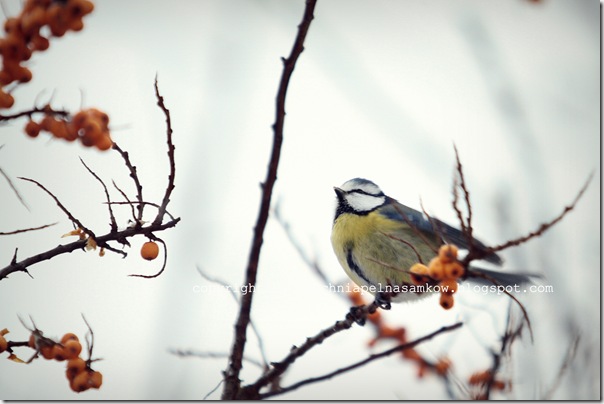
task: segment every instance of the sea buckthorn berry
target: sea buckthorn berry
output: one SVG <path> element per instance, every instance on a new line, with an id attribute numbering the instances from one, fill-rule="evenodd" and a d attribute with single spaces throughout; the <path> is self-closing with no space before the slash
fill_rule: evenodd
<path id="1" fill-rule="evenodd" d="M 40 348 L 40 352 L 44 358 L 50 360 L 50 359 L 54 359 L 54 345 L 45 345 Z"/>
<path id="2" fill-rule="evenodd" d="M 428 267 L 429 269 L 428 275 L 433 279 L 436 280 L 440 280 L 444 278 L 444 269 L 443 264 L 438 257 L 434 257 L 430 262 Z"/>
<path id="3" fill-rule="evenodd" d="M 41 129 L 39 124 L 31 120 L 26 124 L 25 129 L 25 133 L 29 136 L 33 138 L 37 137 L 39 135 L 40 129 Z"/>
<path id="4" fill-rule="evenodd" d="M 14 99 L 11 94 L 4 92 L 0 87 L 0 108 L 11 108 L 14 103 Z"/>
<path id="5" fill-rule="evenodd" d="M 109 149 L 113 146 L 113 142 L 108 134 L 106 134 L 100 138 L 96 143 L 96 147 L 100 150 L 104 151 Z"/>
<path id="6" fill-rule="evenodd" d="M 86 363 L 82 358 L 78 357 L 73 359 L 68 360 L 67 365 L 66 372 L 66 376 L 70 381 L 74 379 L 76 375 L 82 372 L 86 369 Z"/>
<path id="7" fill-rule="evenodd" d="M 59 344 L 57 344 L 53 346 L 53 358 L 58 361 L 63 361 L 68 358 L 66 358 L 66 353 L 64 349 L 64 347 Z"/>
<path id="8" fill-rule="evenodd" d="M 430 279 L 427 275 L 429 271 L 427 266 L 419 263 L 415 263 L 410 269 L 410 273 L 412 283 L 416 285 L 423 285 L 427 283 Z"/>
<path id="9" fill-rule="evenodd" d="M 60 341 L 62 345 L 63 344 L 64 344 L 71 340 L 79 341 L 79 339 L 76 334 L 72 333 L 67 333 L 65 334 L 64 334 Z"/>
<path id="10" fill-rule="evenodd" d="M 441 294 L 440 297 L 440 305 L 446 310 L 447 310 L 453 307 L 454 303 L 454 299 L 452 295 L 448 294 Z"/>
<path id="11" fill-rule="evenodd" d="M 453 262 L 447 263 L 443 265 L 445 277 L 450 278 L 455 278 L 455 279 L 460 277 L 464 275 L 465 270 L 463 266 L 457 261 Z"/>
<path id="12" fill-rule="evenodd" d="M 141 249 L 141 255 L 144 259 L 149 260 L 153 260 L 158 257 L 159 251 L 159 249 L 158 244 L 152 241 L 147 241 L 149 242 L 144 243 Z"/>
<path id="13" fill-rule="evenodd" d="M 92 388 L 99 389 L 102 384 L 102 374 L 97 371 L 93 371 L 89 373 L 89 386 Z"/>
<path id="14" fill-rule="evenodd" d="M 30 42 L 31 44 L 32 50 L 41 51 L 47 50 L 49 48 L 50 44 L 49 40 L 45 37 L 39 34 L 35 35 L 33 35 Z"/>
<path id="15" fill-rule="evenodd" d="M 458 284 L 456 280 L 454 279 L 443 279 L 439 284 L 441 293 L 449 294 L 453 294 L 457 292 L 458 288 Z"/>
<path id="16" fill-rule="evenodd" d="M 70 383 L 70 388 L 75 392 L 82 392 L 89 389 L 90 387 L 88 384 L 89 379 L 88 372 L 84 371 L 76 375 Z"/>
<path id="17" fill-rule="evenodd" d="M 28 346 L 35 349 L 36 348 L 35 335 L 32 333 L 29 338 L 28 342 Z"/>
<path id="18" fill-rule="evenodd" d="M 65 359 L 73 359 L 77 357 L 78 357 L 82 350 L 82 347 L 79 341 L 75 340 L 72 339 L 63 344 Z"/>
<path id="19" fill-rule="evenodd" d="M 4 336 L 0 336 L 0 353 L 5 351 L 8 347 L 8 343 Z"/>
<path id="20" fill-rule="evenodd" d="M 445 244 L 440 247 L 438 255 L 441 261 L 444 263 L 452 262 L 456 260 L 457 259 L 458 251 L 458 247 L 452 244 Z"/>

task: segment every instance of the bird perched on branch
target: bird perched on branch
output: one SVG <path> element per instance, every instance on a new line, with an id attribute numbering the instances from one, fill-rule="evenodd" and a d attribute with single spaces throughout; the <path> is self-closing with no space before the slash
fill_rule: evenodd
<path id="1" fill-rule="evenodd" d="M 332 245 L 339 262 L 347 274 L 356 284 L 372 293 L 383 307 L 388 308 L 390 300 L 395 302 L 414 300 L 428 295 L 431 293 L 406 292 L 391 294 L 386 299 L 381 292 L 385 290 L 396 290 L 406 289 L 400 287 L 413 285 L 409 268 L 420 261 L 426 263 L 435 256 L 438 247 L 444 244 L 453 244 L 462 249 L 470 249 L 469 235 L 435 218 L 430 218 L 418 211 L 408 207 L 388 196 L 373 182 L 362 178 L 353 178 L 339 187 L 334 187 L 337 197 L 337 204 L 331 238 Z M 471 265 L 472 273 L 484 276 L 470 278 L 480 283 L 486 283 L 485 279 L 491 278 L 501 285 L 517 285 L 529 282 L 530 276 L 489 270 Z M 471 238 L 472 250 L 485 252 L 483 259 L 495 265 L 502 265 L 502 260 L 496 253 L 489 253 L 484 244 L 477 239 Z"/>

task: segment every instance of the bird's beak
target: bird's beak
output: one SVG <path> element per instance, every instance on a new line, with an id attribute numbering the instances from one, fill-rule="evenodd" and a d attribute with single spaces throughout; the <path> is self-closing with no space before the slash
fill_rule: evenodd
<path id="1" fill-rule="evenodd" d="M 333 187 L 335 192 L 338 197 L 342 197 L 345 192 L 340 188 L 335 186 Z"/>

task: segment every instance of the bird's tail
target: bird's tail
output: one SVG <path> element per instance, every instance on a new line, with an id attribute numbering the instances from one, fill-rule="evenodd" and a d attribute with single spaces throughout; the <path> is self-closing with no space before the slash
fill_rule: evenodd
<path id="1" fill-rule="evenodd" d="M 483 285 L 491 285 L 496 284 L 504 286 L 510 286 L 534 283 L 536 279 L 542 278 L 543 275 L 527 273 L 506 273 L 498 271 L 490 270 L 479 267 L 470 266 L 470 271 L 476 274 L 470 274 L 467 279 L 470 282 Z"/>

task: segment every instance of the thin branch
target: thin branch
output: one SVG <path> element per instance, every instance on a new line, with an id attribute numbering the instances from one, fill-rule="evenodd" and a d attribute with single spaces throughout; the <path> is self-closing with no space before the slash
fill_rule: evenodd
<path id="1" fill-rule="evenodd" d="M 532 328 L 530 320 L 526 309 L 522 303 L 512 294 L 504 287 L 501 287 L 502 291 L 518 304 L 523 314 L 525 320 L 528 326 L 531 338 L 531 341 L 534 341 Z M 475 277 L 482 278 L 489 281 L 495 285 L 499 286 L 503 286 L 498 280 L 485 273 L 476 271 L 466 270 L 467 277 Z"/>
<path id="2" fill-rule="evenodd" d="M 316 259 L 311 258 L 309 254 L 304 249 L 299 241 L 295 237 L 288 222 L 281 216 L 281 211 L 279 201 L 273 209 L 274 217 L 283 229 L 288 239 L 306 265 L 326 284 L 332 284 L 325 273 L 319 265 Z"/>
<path id="3" fill-rule="evenodd" d="M 543 397 L 543 400 L 552 400 L 553 392 L 559 387 L 561 382 L 564 375 L 568 369 L 571 363 L 575 358 L 580 339 L 580 335 L 578 333 L 570 343 L 567 350 L 565 357 L 555 378 L 551 384 L 550 387 Z"/>
<path id="4" fill-rule="evenodd" d="M 233 287 L 226 282 L 222 280 L 216 278 L 212 278 L 201 270 L 201 268 L 197 267 L 197 271 L 202 277 L 210 282 L 220 285 L 230 292 L 230 294 L 237 304 L 240 304 L 240 300 L 235 292 Z M 268 358 L 266 354 L 263 338 L 261 336 L 252 319 L 250 319 L 250 325 L 253 331 L 256 336 L 258 343 L 258 347 L 264 363 L 264 368 L 268 368 Z M 253 291 L 249 291 L 248 293 L 253 293 Z"/>
<path id="5" fill-rule="evenodd" d="M 135 216 L 135 222 L 139 223 L 142 218 L 143 212 L 143 203 L 142 205 L 143 198 L 142 194 L 143 188 L 138 177 L 136 166 L 132 164 L 129 157 L 129 153 L 121 149 L 118 144 L 114 141 L 112 148 L 118 152 L 122 157 L 130 173 L 130 177 L 132 178 L 135 185 L 136 190 L 137 194 L 137 199 L 139 203 L 137 207 L 138 211 L 138 216 Z"/>
<path id="6" fill-rule="evenodd" d="M 272 193 L 277 176 L 277 170 L 280 158 L 285 116 L 285 101 L 290 79 L 292 75 L 298 59 L 304 48 L 304 42 L 313 17 L 316 0 L 307 0 L 302 21 L 298 26 L 298 32 L 290 54 L 287 59 L 283 59 L 283 71 L 276 99 L 276 117 L 273 127 L 274 133 L 272 151 L 266 177 L 262 187 L 262 199 L 254 231 L 254 235 L 245 276 L 245 283 L 251 287 L 255 286 L 264 230 L 268 219 Z M 242 361 L 246 340 L 247 327 L 250 321 L 253 293 L 243 295 L 237 320 L 235 326 L 235 334 L 228 365 L 225 374 L 225 383 L 222 395 L 223 399 L 236 399 L 240 393 L 240 381 L 239 376 L 242 366 Z"/>
<path id="7" fill-rule="evenodd" d="M 74 217 L 71 213 L 58 199 L 55 195 L 40 183 L 35 180 L 23 177 L 18 177 L 19 179 L 34 183 L 43 190 L 55 201 L 58 206 L 77 227 L 81 229 L 90 237 L 96 240 L 95 234 L 89 229 L 82 224 L 79 220 Z"/>
<path id="8" fill-rule="evenodd" d="M 59 222 L 55 222 L 55 223 L 48 224 L 36 227 L 24 229 L 21 229 L 8 232 L 0 232 L 0 235 L 12 235 L 20 233 L 38 230 L 50 227 L 55 225 Z"/>
<path id="9" fill-rule="evenodd" d="M 107 187 L 102 179 L 94 172 L 88 167 L 81 157 L 80 158 L 81 162 L 90 174 L 100 182 L 104 190 L 106 198 L 108 205 L 109 214 L 110 218 L 110 223 L 111 231 L 117 231 L 117 225 L 115 217 L 112 209 L 110 197 Z"/>
<path id="10" fill-rule="evenodd" d="M 454 201 L 453 205 L 460 221 L 463 234 L 467 236 L 469 248 L 473 249 L 473 238 L 472 215 L 472 207 L 470 201 L 470 194 L 465 182 L 462 165 L 460 160 L 458 151 L 456 146 L 454 143 L 453 147 L 454 147 L 456 162 L 456 169 L 459 181 L 455 180 L 454 183 Z M 464 221 L 461 212 L 457 207 L 457 201 L 458 197 L 457 190 L 458 186 L 462 189 L 468 214 L 465 223 Z"/>
<path id="11" fill-rule="evenodd" d="M 126 193 L 116 184 L 114 180 L 112 180 L 112 183 L 117 190 L 122 196 L 126 200 L 125 204 L 129 204 L 131 209 L 131 212 L 134 223 L 138 223 L 140 225 L 141 223 L 137 218 L 134 208 L 134 203 L 130 201 Z M 139 210 L 140 212 L 141 206 L 141 201 L 137 202 Z M 119 204 L 119 202 L 107 202 L 110 204 Z"/>
<path id="12" fill-rule="evenodd" d="M 591 173 L 583 186 L 580 190 L 571 204 L 565 207 L 559 215 L 549 222 L 541 224 L 538 229 L 524 236 L 493 247 L 486 248 L 485 251 L 487 254 L 500 251 L 513 246 L 517 246 L 530 240 L 531 239 L 539 236 L 563 219 L 567 213 L 574 209 L 576 205 L 587 189 L 593 177 L 593 173 Z"/>
<path id="13" fill-rule="evenodd" d="M 155 81 L 155 92 L 157 100 L 157 104 L 164 113 L 166 122 L 168 152 L 167 152 L 169 161 L 170 171 L 168 178 L 168 184 L 160 207 L 153 223 L 158 224 L 162 222 L 168 203 L 169 203 L 171 194 L 174 188 L 175 172 L 176 168 L 175 163 L 175 148 L 172 139 L 172 129 L 170 113 L 167 107 L 165 106 L 163 98 L 160 94 L 158 84 L 157 75 Z"/>
<path id="14" fill-rule="evenodd" d="M 228 358 L 228 353 L 210 352 L 191 350 L 172 349 L 168 351 L 174 355 L 184 358 L 191 357 L 195 357 L 205 359 L 207 358 L 218 359 Z M 261 369 L 265 369 L 265 365 L 261 362 L 251 358 L 244 357 L 243 360 Z"/>
<path id="15" fill-rule="evenodd" d="M 56 115 L 66 117 L 70 115 L 69 111 L 62 110 L 58 110 L 51 108 L 49 104 L 42 107 L 37 107 L 27 110 L 8 115 L 4 115 L 0 114 L 0 122 L 7 121 L 15 119 L 26 116 L 29 117 L 37 113 L 40 113 Z"/>
<path id="16" fill-rule="evenodd" d="M 0 170 L 0 174 L 4 177 L 22 205 L 29 211 L 31 211 L 29 207 L 22 196 L 19 192 L 14 184 L 10 178 L 4 171 L 1 167 Z"/>
<path id="17" fill-rule="evenodd" d="M 462 326 L 463 323 L 459 322 L 450 326 L 445 326 L 425 336 L 404 344 L 401 344 L 395 347 L 379 353 L 371 355 L 365 359 L 345 367 L 336 370 L 321 376 L 311 378 L 303 380 L 290 386 L 285 387 L 277 391 L 265 393 L 260 395 L 262 399 L 285 393 L 299 388 L 305 385 L 326 380 L 345 373 L 370 363 L 376 360 L 386 357 L 398 352 L 415 347 L 419 344 L 431 339 L 440 334 L 452 331 Z"/>
<path id="18" fill-rule="evenodd" d="M 411 221 L 405 213 L 401 210 L 397 204 L 393 204 L 392 207 L 402 216 L 405 221 L 411 228 L 416 234 L 417 236 L 421 238 L 424 243 L 436 254 L 437 254 L 438 250 L 414 224 Z M 403 240 L 398 240 L 401 241 Z"/>
<path id="19" fill-rule="evenodd" d="M 141 203 L 144 205 L 149 205 L 155 207 L 159 209 L 160 205 L 156 203 L 144 201 L 142 202 L 135 202 L 129 201 L 123 192 L 119 189 L 115 183 L 114 184 L 114 185 L 122 194 L 126 199 L 127 200 L 126 202 L 114 201 L 110 202 L 110 204 L 115 205 L 132 205 Z M 166 209 L 165 214 L 168 215 L 171 220 L 175 219 L 173 215 L 168 211 Z"/>

